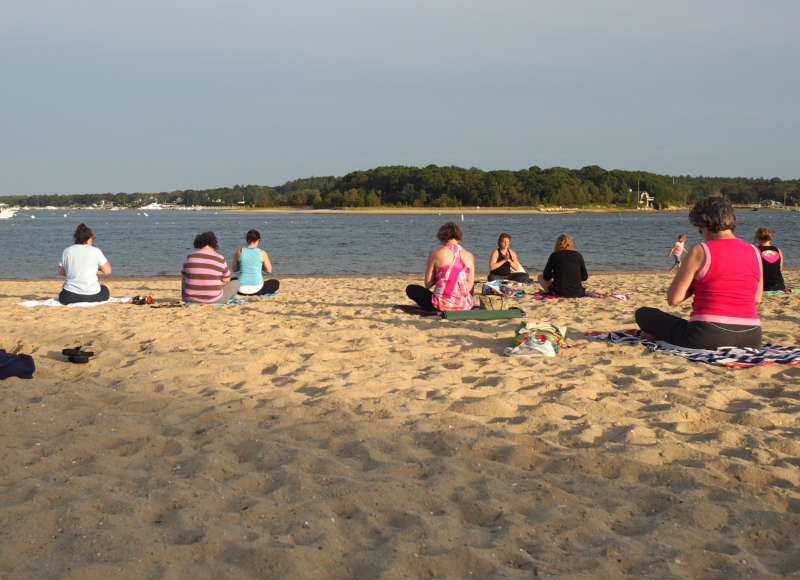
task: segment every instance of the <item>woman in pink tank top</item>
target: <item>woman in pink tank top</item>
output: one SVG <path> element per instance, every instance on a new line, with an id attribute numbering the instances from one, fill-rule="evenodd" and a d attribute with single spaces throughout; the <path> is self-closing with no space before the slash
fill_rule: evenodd
<path id="1" fill-rule="evenodd" d="M 667 292 L 667 301 L 670 306 L 678 305 L 690 296 L 694 296 L 692 310 L 688 321 L 653 308 L 639 308 L 635 314 L 637 323 L 642 330 L 659 340 L 690 348 L 713 349 L 722 346 L 750 347 L 757 348 L 761 346 L 761 328 L 757 310 L 763 291 L 763 276 L 760 255 L 755 247 L 735 237 L 736 218 L 731 203 L 723 197 L 712 196 L 697 202 L 688 215 L 690 223 L 698 228 L 705 241 L 693 247 L 675 276 Z"/>
<path id="2" fill-rule="evenodd" d="M 471 310 L 474 304 L 472 293 L 474 282 L 474 256 L 459 245 L 463 235 L 458 225 L 453 222 L 448 222 L 439 229 L 437 237 L 443 245 L 429 254 L 425 275 L 425 286 L 409 285 L 406 289 L 406 295 L 425 310 Z"/>

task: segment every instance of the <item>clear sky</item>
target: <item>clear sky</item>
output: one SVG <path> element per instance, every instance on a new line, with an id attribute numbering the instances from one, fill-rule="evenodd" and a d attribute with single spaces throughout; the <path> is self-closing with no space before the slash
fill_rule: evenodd
<path id="1" fill-rule="evenodd" d="M 283 0 L 278 2 L 251 0 L 0 0 L 0 194 L 143 192 L 246 184 L 279 185 L 294 178 L 343 174 L 382 165 L 454 165 L 488 170 L 559 166 L 578 168 L 588 165 L 671 174 L 800 178 L 800 3 L 795 0 L 672 0 L 668 2 L 633 0 L 494 0 Z"/>

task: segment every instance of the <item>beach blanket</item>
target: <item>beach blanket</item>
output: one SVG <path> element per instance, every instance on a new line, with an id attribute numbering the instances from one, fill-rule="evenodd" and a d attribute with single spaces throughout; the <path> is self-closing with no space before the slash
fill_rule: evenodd
<path id="1" fill-rule="evenodd" d="M 447 320 L 488 320 L 503 319 L 520 318 L 525 316 L 525 312 L 521 309 L 516 307 L 502 310 L 493 310 L 475 309 L 463 311 L 443 311 L 440 316 Z"/>
<path id="2" fill-rule="evenodd" d="M 587 291 L 584 297 L 593 298 L 613 298 L 619 300 L 629 300 L 629 295 L 614 293 L 607 294 L 590 291 Z M 541 291 L 536 292 L 531 294 L 531 297 L 536 300 L 560 299 L 558 300 L 572 299 L 560 296 L 553 296 Z"/>
<path id="3" fill-rule="evenodd" d="M 764 291 L 763 294 L 766 295 L 775 295 L 796 294 L 800 294 L 800 291 L 792 289 L 788 289 L 780 290 L 776 290 Z"/>
<path id="4" fill-rule="evenodd" d="M 631 329 L 623 331 L 601 332 L 588 332 L 584 336 L 619 343 L 639 343 L 647 347 L 651 352 L 662 350 L 685 358 L 690 360 L 719 366 L 745 368 L 770 364 L 785 365 L 800 365 L 800 348 L 774 345 L 765 342 L 760 349 L 744 347 L 720 347 L 714 350 L 706 349 L 693 349 L 674 345 L 666 342 L 643 337 L 641 329 Z"/>
<path id="5" fill-rule="evenodd" d="M 82 302 L 64 305 L 59 302 L 57 298 L 53 298 L 45 300 L 29 300 L 18 303 L 18 305 L 27 307 L 50 306 L 84 307 L 92 307 L 112 303 L 126 303 L 130 301 L 132 297 L 128 295 L 123 297 L 110 297 L 107 301 L 99 302 Z"/>

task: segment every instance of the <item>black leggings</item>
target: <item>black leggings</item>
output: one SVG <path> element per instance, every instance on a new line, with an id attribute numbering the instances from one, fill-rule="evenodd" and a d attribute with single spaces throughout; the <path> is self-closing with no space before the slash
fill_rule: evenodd
<path id="1" fill-rule="evenodd" d="M 278 290 L 279 286 L 279 281 L 275 279 L 271 279 L 263 282 L 262 287 L 257 291 L 253 293 L 246 293 L 239 291 L 238 295 L 253 296 L 268 294 L 274 294 Z"/>
<path id="2" fill-rule="evenodd" d="M 511 273 L 505 276 L 491 273 L 488 276 L 488 281 L 501 280 L 508 280 L 521 283 L 525 283 L 529 281 L 530 277 L 528 273 L 522 272 L 517 273 Z"/>
<path id="3" fill-rule="evenodd" d="M 635 311 L 636 322 L 641 329 L 656 338 L 678 346 L 700 349 L 715 349 L 721 346 L 750 347 L 761 348 L 761 326 L 746 326 L 705 322 L 691 322 L 654 308 L 644 307 Z"/>
<path id="4" fill-rule="evenodd" d="M 408 285 L 406 289 L 406 293 L 409 298 L 416 303 L 423 309 L 431 311 L 436 311 L 437 309 L 433 306 L 431 298 L 432 298 L 432 292 L 420 285 Z"/>

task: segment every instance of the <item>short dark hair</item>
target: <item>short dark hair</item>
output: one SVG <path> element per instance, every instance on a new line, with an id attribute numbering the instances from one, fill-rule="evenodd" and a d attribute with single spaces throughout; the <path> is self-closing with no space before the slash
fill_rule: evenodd
<path id="1" fill-rule="evenodd" d="M 764 226 L 760 226 L 762 227 L 757 228 L 755 232 L 755 239 L 760 243 L 765 243 L 771 241 L 773 237 L 773 234 L 769 227 Z"/>
<path id="2" fill-rule="evenodd" d="M 449 221 L 440 227 L 437 234 L 437 238 L 443 243 L 444 243 L 451 239 L 455 239 L 459 241 L 463 238 L 463 233 L 457 224 L 451 221 Z"/>
<path id="3" fill-rule="evenodd" d="M 260 240 L 261 236 L 259 232 L 254 229 L 250 229 L 246 234 L 246 242 L 249 244 Z"/>
<path id="4" fill-rule="evenodd" d="M 94 237 L 93 231 L 87 226 L 83 223 L 80 223 L 77 227 L 73 235 L 76 244 L 84 244 L 88 242 L 88 240 Z"/>
<path id="5" fill-rule="evenodd" d="M 213 232 L 209 231 L 197 235 L 194 240 L 194 247 L 198 249 L 208 246 L 212 247 L 214 250 L 218 249 L 218 242 L 216 237 Z"/>
<path id="6" fill-rule="evenodd" d="M 499 249 L 503 239 L 506 238 L 510 240 L 512 238 L 511 237 L 508 233 L 502 232 L 498 238 L 498 242 L 497 243 Z"/>
<path id="7" fill-rule="evenodd" d="M 697 202 L 690 211 L 689 216 L 689 220 L 692 225 L 699 228 L 705 227 L 708 231 L 714 233 L 725 230 L 734 230 L 736 226 L 736 219 L 731 202 L 727 198 L 719 196 L 709 196 Z"/>

